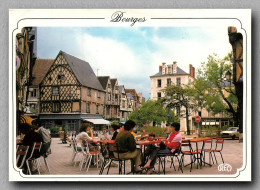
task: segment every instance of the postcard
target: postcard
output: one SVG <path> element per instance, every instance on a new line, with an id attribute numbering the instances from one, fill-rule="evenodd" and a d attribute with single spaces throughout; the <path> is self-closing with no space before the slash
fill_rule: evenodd
<path id="1" fill-rule="evenodd" d="M 9 181 L 251 181 L 251 29 L 251 10 L 246 9 L 30 9 L 10 9 L 9 14 Z"/>

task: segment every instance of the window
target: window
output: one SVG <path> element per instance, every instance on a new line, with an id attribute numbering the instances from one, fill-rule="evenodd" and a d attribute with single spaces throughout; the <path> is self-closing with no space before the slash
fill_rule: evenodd
<path id="1" fill-rule="evenodd" d="M 74 120 L 68 120 L 67 123 L 68 127 L 68 131 L 75 131 L 76 123 L 76 121 Z"/>
<path id="2" fill-rule="evenodd" d="M 167 78 L 167 86 L 170 86 L 171 84 L 171 78 Z"/>
<path id="3" fill-rule="evenodd" d="M 54 122 L 51 120 L 47 120 L 46 122 L 45 120 L 44 127 L 44 128 L 48 129 L 52 127 L 53 125 L 54 127 Z"/>
<path id="4" fill-rule="evenodd" d="M 60 112 L 60 107 L 61 109 L 60 102 L 54 102 L 53 105 L 53 112 L 56 113 Z"/>
<path id="5" fill-rule="evenodd" d="M 89 87 L 88 90 L 87 95 L 90 96 L 91 96 L 91 89 Z"/>
<path id="6" fill-rule="evenodd" d="M 33 113 L 36 108 L 36 104 L 30 104 L 30 112 Z"/>
<path id="7" fill-rule="evenodd" d="M 122 108 L 125 108 L 125 105 L 126 101 L 124 99 L 122 102 Z"/>
<path id="8" fill-rule="evenodd" d="M 96 114 L 99 114 L 98 108 L 100 107 L 97 105 L 96 106 Z"/>
<path id="9" fill-rule="evenodd" d="M 111 99 L 111 94 L 110 95 L 109 93 L 107 98 L 109 102 Z"/>
<path id="10" fill-rule="evenodd" d="M 161 92 L 158 92 L 157 95 L 158 98 L 161 98 Z"/>
<path id="11" fill-rule="evenodd" d="M 30 91 L 30 96 L 32 97 L 36 97 L 37 93 L 36 95 L 36 89 L 32 89 L 34 90 Z"/>
<path id="12" fill-rule="evenodd" d="M 53 87 L 52 90 L 52 95 L 59 95 L 59 88 L 57 87 Z"/>
<path id="13" fill-rule="evenodd" d="M 86 112 L 89 113 L 90 113 L 90 104 L 88 102 L 86 105 Z"/>
<path id="14" fill-rule="evenodd" d="M 97 97 L 100 98 L 100 91 L 97 91 Z"/>
<path id="15" fill-rule="evenodd" d="M 64 74 L 58 74 L 57 76 L 58 80 L 63 80 L 64 78 Z"/>
<path id="16" fill-rule="evenodd" d="M 176 83 L 179 87 L 181 84 L 181 78 L 176 78 Z"/>
<path id="17" fill-rule="evenodd" d="M 157 82 L 157 87 L 161 87 L 161 79 L 158 79 Z"/>

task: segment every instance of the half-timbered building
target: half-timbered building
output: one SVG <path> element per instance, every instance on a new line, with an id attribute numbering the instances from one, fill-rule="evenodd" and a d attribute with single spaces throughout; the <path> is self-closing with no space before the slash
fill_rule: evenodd
<path id="1" fill-rule="evenodd" d="M 78 130 L 80 123 L 87 121 L 96 124 L 106 124 L 107 122 L 103 119 L 103 115 L 105 96 L 105 92 L 88 62 L 86 62 L 62 51 L 60 51 L 39 86 L 40 92 L 40 118 L 44 123 L 45 127 L 48 128 L 53 125 L 58 126 L 67 126 L 69 130 Z"/>

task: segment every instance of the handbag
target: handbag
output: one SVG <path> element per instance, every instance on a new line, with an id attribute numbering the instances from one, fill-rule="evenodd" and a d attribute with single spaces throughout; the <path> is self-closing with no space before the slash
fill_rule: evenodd
<path id="1" fill-rule="evenodd" d="M 161 150 L 165 150 L 167 147 L 163 141 L 161 141 L 159 145 L 160 149 Z"/>

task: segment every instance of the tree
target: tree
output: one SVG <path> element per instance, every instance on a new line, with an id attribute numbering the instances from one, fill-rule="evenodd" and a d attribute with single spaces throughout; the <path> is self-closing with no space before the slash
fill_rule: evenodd
<path id="1" fill-rule="evenodd" d="M 162 91 L 164 92 L 165 96 L 166 97 L 161 98 L 161 102 L 166 105 L 166 108 L 180 110 L 178 111 L 177 112 L 178 116 L 187 118 L 186 119 L 187 133 L 189 136 L 190 132 L 190 129 L 188 117 L 196 110 L 197 110 L 198 105 L 195 99 L 194 98 L 194 89 L 192 85 L 190 84 L 184 85 L 177 85 L 173 84 L 164 88 Z M 180 108 L 184 107 L 185 109 L 183 110 Z"/>
<path id="2" fill-rule="evenodd" d="M 215 54 L 208 56 L 207 61 L 202 63 L 198 71 L 198 76 L 194 82 L 194 86 L 197 91 L 204 94 L 203 98 L 205 101 L 203 106 L 209 111 L 212 111 L 214 114 L 226 112 L 232 115 L 236 122 L 238 118 L 237 111 L 237 97 L 234 90 L 231 86 L 225 79 L 225 74 L 229 71 L 233 72 L 231 68 L 232 66 L 232 52 L 230 52 L 222 60 Z"/>
<path id="3" fill-rule="evenodd" d="M 133 120 L 134 121 L 139 125 L 150 123 L 158 123 L 165 122 L 167 119 L 167 113 L 168 113 L 158 101 L 150 100 L 145 101 L 147 102 L 142 103 L 140 109 L 136 109 L 129 115 L 129 119 Z M 176 119 L 173 114 L 173 113 L 170 112 L 171 116 L 170 118 L 172 122 L 175 121 L 176 121 Z"/>

